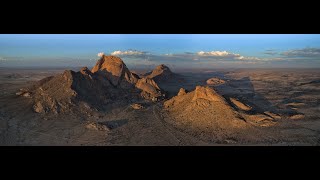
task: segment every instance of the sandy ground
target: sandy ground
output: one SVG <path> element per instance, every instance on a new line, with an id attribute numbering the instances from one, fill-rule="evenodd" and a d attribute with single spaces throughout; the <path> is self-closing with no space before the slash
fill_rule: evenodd
<path id="1" fill-rule="evenodd" d="M 162 103 L 142 102 L 145 108 L 138 110 L 133 109 L 130 105 L 110 107 L 107 112 L 88 112 L 84 114 L 71 113 L 67 114 L 49 115 L 37 114 L 32 111 L 31 99 L 18 97 L 14 94 L 20 89 L 27 86 L 38 80 L 48 76 L 63 72 L 63 70 L 30 69 L 2 70 L 0 72 L 0 145 L 320 145 L 320 69 L 259 69 L 217 70 L 198 72 L 187 72 L 181 73 L 184 77 L 184 82 L 164 84 L 171 97 L 182 87 L 189 91 L 194 90 L 196 85 L 205 85 L 207 79 L 214 77 L 222 78 L 229 83 L 216 86 L 217 91 L 226 98 L 235 97 L 258 107 L 262 110 L 275 109 L 290 115 L 296 113 L 304 114 L 303 118 L 281 118 L 276 125 L 261 130 L 265 136 L 269 137 L 270 141 L 259 143 L 217 143 L 196 137 L 180 128 L 168 123 L 162 109 Z M 95 127 L 106 127 L 105 129 Z M 91 123 L 93 126 L 87 125 Z"/>

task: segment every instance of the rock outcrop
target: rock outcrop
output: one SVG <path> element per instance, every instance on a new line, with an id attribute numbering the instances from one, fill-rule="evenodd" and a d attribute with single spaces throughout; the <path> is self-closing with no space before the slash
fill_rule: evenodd
<path id="1" fill-rule="evenodd" d="M 173 74 L 168 66 L 167 66 L 163 64 L 162 64 L 158 66 L 151 72 L 151 74 L 147 76 L 150 78 L 164 78 L 168 77 Z"/>
<path id="2" fill-rule="evenodd" d="M 120 86 L 123 88 L 129 88 L 138 81 L 139 77 L 135 74 L 131 73 L 124 63 L 119 57 L 113 56 L 107 56 L 103 55 L 98 61 L 92 70 L 92 73 L 99 73 L 103 75 L 110 81 L 112 85 L 116 86 Z"/>
<path id="3" fill-rule="evenodd" d="M 179 91 L 179 87 L 176 85 L 185 81 L 185 80 L 183 76 L 172 72 L 169 67 L 168 67 L 163 64 L 162 64 L 158 66 L 151 72 L 145 74 L 144 77 L 146 77 L 154 80 L 157 85 L 162 89 L 165 90 L 166 97 L 171 97 L 175 95 Z"/>
<path id="4" fill-rule="evenodd" d="M 230 136 L 232 136 L 248 126 L 247 124 L 232 107 L 228 104 L 224 98 L 215 92 L 215 90 L 209 87 L 197 86 L 195 90 L 190 92 L 183 95 L 179 95 L 172 98 L 164 103 L 164 107 L 169 116 L 168 122 L 173 124 L 192 133 L 199 135 L 203 133 L 215 136 L 217 140 L 223 140 Z"/>
<path id="5" fill-rule="evenodd" d="M 187 93 L 185 89 L 184 88 L 180 88 L 179 92 L 178 92 L 177 96 L 185 95 Z"/>
<path id="6" fill-rule="evenodd" d="M 143 97 L 147 99 L 158 98 L 164 94 L 153 79 L 151 78 L 144 78 L 140 79 L 140 78 L 137 74 L 130 72 L 130 71 L 119 57 L 113 56 L 107 56 L 103 55 L 93 68 L 91 73 L 96 73 L 106 77 L 111 83 L 113 86 L 120 87 L 124 89 L 132 89 L 135 87 L 143 91 L 141 93 L 142 97 Z"/>
<path id="7" fill-rule="evenodd" d="M 99 131 L 109 131 L 109 128 L 105 125 L 98 122 L 88 122 L 85 126 L 85 128 L 92 130 Z"/>
<path id="8" fill-rule="evenodd" d="M 65 70 L 64 73 L 54 76 L 45 78 L 36 83 L 32 88 L 18 92 L 17 95 L 22 96 L 27 96 L 33 98 L 34 102 L 33 108 L 35 112 L 40 113 L 52 112 L 56 113 L 65 112 L 82 107 L 86 109 L 103 109 L 109 104 L 120 103 L 127 104 L 144 99 L 155 101 L 162 99 L 165 96 L 163 92 L 152 78 L 140 78 L 137 74 L 131 73 L 124 63 L 120 58 L 113 56 L 103 56 L 98 61 L 91 72 L 87 67 L 81 68 L 79 72 L 69 70 Z"/>
<path id="9" fill-rule="evenodd" d="M 154 80 L 150 78 L 142 78 L 141 80 L 140 78 L 136 84 L 136 87 L 142 90 L 142 91 L 141 95 L 146 99 L 161 98 L 165 96 L 165 95 Z"/>
<path id="10" fill-rule="evenodd" d="M 262 114 L 245 114 L 247 111 L 239 111 L 230 104 L 236 101 L 231 102 L 227 101 L 224 97 L 219 94 L 211 87 L 197 86 L 194 91 L 185 94 L 182 88 L 178 94 L 178 95 L 164 102 L 164 108 L 167 115 L 166 120 L 170 123 L 179 128 L 181 128 L 203 138 L 209 139 L 213 139 L 216 141 L 227 141 L 231 136 L 233 140 L 244 138 L 254 140 L 256 137 L 250 137 L 244 132 L 249 131 L 256 131 L 259 133 L 257 129 L 255 129 L 256 126 L 265 127 L 273 125 L 276 123 L 273 118 Z M 237 101 L 237 105 L 247 110 L 246 108 L 242 107 L 243 103 Z"/>
<path id="11" fill-rule="evenodd" d="M 213 101 L 220 102 L 224 104 L 226 104 L 226 102 L 223 97 L 216 93 L 212 88 L 200 86 L 196 86 L 196 88 L 194 92 L 194 97 L 193 95 L 192 101 L 195 101 L 199 99 L 205 99 L 209 101 Z"/>
<path id="12" fill-rule="evenodd" d="M 181 113 L 185 113 L 190 114 L 189 118 L 194 118 L 198 119 L 200 117 L 197 115 L 201 111 L 212 115 L 211 118 L 216 119 L 220 121 L 224 121 L 228 116 L 229 122 L 233 119 L 240 119 L 236 116 L 237 112 L 226 102 L 226 100 L 213 89 L 209 87 L 197 86 L 194 91 L 185 94 L 181 94 L 172 98 L 164 103 L 164 105 L 169 111 L 173 110 L 177 112 L 181 110 Z M 213 111 L 209 110 L 213 108 Z M 204 115 L 199 115 L 202 116 Z"/>
<path id="13" fill-rule="evenodd" d="M 163 64 L 162 64 L 158 66 L 146 77 L 151 78 L 152 78 L 156 81 L 164 81 L 169 80 L 170 77 L 174 75 L 169 68 L 170 67 L 168 67 Z"/>
<path id="14" fill-rule="evenodd" d="M 249 107 L 251 106 L 245 104 L 234 98 L 230 98 L 230 100 L 237 108 L 241 110 L 248 111 L 252 109 L 252 107 Z"/>
<path id="15" fill-rule="evenodd" d="M 225 82 L 225 81 L 219 78 L 214 77 L 209 79 L 205 82 L 209 85 L 218 85 L 226 83 Z"/>
<path id="16" fill-rule="evenodd" d="M 136 110 L 142 109 L 145 107 L 143 105 L 136 103 L 132 104 L 131 103 L 131 107 Z"/>

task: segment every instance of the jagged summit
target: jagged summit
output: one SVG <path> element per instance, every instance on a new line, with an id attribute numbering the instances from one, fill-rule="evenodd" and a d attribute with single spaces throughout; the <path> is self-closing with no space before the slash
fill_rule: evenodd
<path id="1" fill-rule="evenodd" d="M 146 77 L 150 78 L 154 78 L 157 82 L 157 80 L 167 80 L 170 76 L 174 75 L 173 74 L 169 67 L 168 67 L 163 64 L 162 64 L 158 66 Z"/>
<path id="2" fill-rule="evenodd" d="M 183 95 L 187 94 L 186 90 L 184 88 L 180 88 L 178 93 L 177 96 Z"/>
<path id="3" fill-rule="evenodd" d="M 140 79 L 140 77 L 136 74 L 132 73 L 126 66 L 124 62 L 123 62 L 121 58 L 114 56 L 107 56 L 103 55 L 98 61 L 91 71 L 94 73 L 101 74 L 102 76 L 106 76 L 109 81 L 110 81 L 112 85 L 116 86 L 120 86 L 122 88 L 133 88 L 133 86 L 143 91 L 141 95 L 145 98 L 148 99 L 159 98 L 157 97 L 163 96 L 163 93 L 156 83 L 153 79 L 148 77 Z"/>
<path id="4" fill-rule="evenodd" d="M 156 67 L 152 72 L 150 76 L 150 77 L 154 77 L 161 74 L 170 74 L 172 73 L 170 69 L 170 68 L 163 64 L 157 66 Z"/>
<path id="5" fill-rule="evenodd" d="M 161 89 L 165 90 L 166 94 L 166 97 L 173 97 L 179 90 L 179 86 L 176 85 L 185 82 L 185 77 L 179 74 L 173 73 L 167 65 L 162 64 L 157 66 L 152 70 L 152 71 L 145 74 L 142 76 L 153 79 Z"/>
<path id="6" fill-rule="evenodd" d="M 92 75 L 92 73 L 87 67 L 83 67 L 80 69 L 80 73 L 84 75 Z"/>
<path id="7" fill-rule="evenodd" d="M 75 72 L 70 70 L 67 70 L 63 73 L 59 75 L 41 80 L 38 84 L 35 85 L 31 91 L 32 96 L 34 100 L 34 110 L 39 113 L 46 112 L 56 112 L 54 113 L 66 112 L 70 110 L 74 107 L 76 108 L 82 104 L 86 104 L 87 107 L 91 107 L 95 109 L 102 109 L 104 105 L 105 105 L 115 100 L 120 101 L 127 99 L 133 99 L 138 98 L 139 90 L 134 93 L 129 93 L 119 88 L 112 86 L 109 81 L 103 78 L 99 75 L 93 74 L 86 68 L 82 68 L 79 72 Z"/>
<path id="8" fill-rule="evenodd" d="M 209 101 L 220 102 L 226 104 L 226 102 L 222 96 L 217 93 L 216 92 L 216 91 L 211 88 L 207 87 L 200 86 L 196 86 L 196 88 L 194 92 L 194 97 L 193 95 L 192 101 L 195 101 L 199 99 L 205 99 Z"/>
<path id="9" fill-rule="evenodd" d="M 117 70 L 117 71 L 122 70 L 125 65 L 121 58 L 114 56 L 110 56 L 102 55 L 102 57 L 97 61 L 95 66 L 93 67 L 91 71 L 94 73 L 100 70 L 100 71 L 106 69 L 109 71 L 111 70 L 114 73 L 119 73 L 114 71 Z M 111 69 L 112 65 L 114 67 L 112 68 L 117 68 L 115 69 Z"/>
<path id="10" fill-rule="evenodd" d="M 112 85 L 116 86 L 120 85 L 123 87 L 127 87 L 131 85 L 129 84 L 135 84 L 139 78 L 138 76 L 130 72 L 121 58 L 114 56 L 109 56 L 103 55 L 97 62 L 96 64 L 91 71 L 93 73 L 99 73 L 105 75 Z"/>
<path id="11" fill-rule="evenodd" d="M 77 72 L 70 70 L 66 70 L 61 74 L 55 76 L 44 78 L 37 83 L 27 92 L 34 101 L 34 111 L 39 113 L 46 112 L 66 112 L 75 107 L 79 107 L 82 103 L 87 107 L 92 107 L 95 109 L 102 109 L 107 105 L 113 102 L 122 103 L 124 104 L 133 102 L 137 100 L 148 99 L 156 101 L 165 96 L 163 92 L 152 78 L 141 78 L 137 75 L 131 72 L 120 58 L 115 56 L 107 56 L 103 55 L 98 61 L 91 71 L 86 67 L 81 68 L 79 72 Z"/>

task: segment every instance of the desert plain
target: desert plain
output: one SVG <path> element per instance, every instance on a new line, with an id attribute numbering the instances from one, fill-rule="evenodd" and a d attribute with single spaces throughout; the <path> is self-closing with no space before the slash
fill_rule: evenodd
<path id="1" fill-rule="evenodd" d="M 0 145 L 73 146 L 116 146 L 120 145 L 175 146 L 250 146 L 254 145 L 273 146 L 320 145 L 320 69 L 303 68 L 299 69 L 290 68 L 286 69 L 275 68 L 271 69 L 256 68 L 244 69 L 172 69 L 160 65 L 154 76 L 152 70 L 142 70 L 128 69 L 116 59 L 116 65 L 121 64 L 120 74 L 118 78 L 109 67 L 102 64 L 89 68 L 76 67 L 72 68 L 0 68 Z M 110 73 L 117 78 L 107 78 L 103 80 L 106 84 L 100 83 L 103 75 L 94 75 L 101 71 L 108 77 Z M 103 89 L 112 89 L 110 97 Z M 44 80 L 41 84 L 39 81 L 51 76 L 58 77 Z M 105 64 L 113 57 L 105 56 Z M 75 95 L 69 94 L 68 88 L 74 90 Z M 120 83 L 125 79 L 130 85 Z M 66 97 L 61 100 L 56 96 Z M 50 99 L 44 101 L 42 97 Z M 72 83 L 71 87 L 65 84 Z M 54 105 L 47 104 L 52 101 Z M 66 69 L 72 69 L 66 73 Z"/>

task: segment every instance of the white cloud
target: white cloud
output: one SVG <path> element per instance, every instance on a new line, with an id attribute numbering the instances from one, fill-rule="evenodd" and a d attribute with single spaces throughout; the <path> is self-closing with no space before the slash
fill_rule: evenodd
<path id="1" fill-rule="evenodd" d="M 111 55 L 118 56 L 129 56 L 134 55 L 132 56 L 137 55 L 144 55 L 147 53 L 145 52 L 134 50 L 123 51 L 117 50 L 119 51 L 115 51 L 111 53 Z"/>
<path id="2" fill-rule="evenodd" d="M 236 57 L 236 59 L 243 60 L 246 58 L 243 56 L 238 56 L 240 57 Z"/>
<path id="3" fill-rule="evenodd" d="M 230 63 L 237 62 L 242 63 L 249 62 L 247 63 L 254 62 L 259 62 L 263 63 L 269 61 L 274 61 L 287 60 L 283 57 L 263 57 L 247 56 L 240 54 L 232 52 L 226 51 L 203 51 L 195 52 L 173 53 L 169 53 L 159 54 L 159 55 L 141 51 L 135 50 L 129 50 L 131 49 L 124 51 L 119 50 L 112 52 L 111 55 L 119 56 L 125 58 L 135 58 L 135 60 L 142 60 L 138 63 L 144 63 L 149 64 L 149 62 L 144 62 L 143 60 L 150 59 L 155 63 L 194 63 L 198 64 L 204 62 L 214 62 L 219 63 L 226 62 Z"/>
<path id="4" fill-rule="evenodd" d="M 236 57 L 234 58 L 238 60 L 249 61 L 258 61 L 263 60 L 263 59 L 256 57 L 252 57 L 238 56 L 240 57 Z"/>
<path id="5" fill-rule="evenodd" d="M 215 51 L 207 52 L 201 51 L 196 54 L 200 56 L 205 56 L 220 57 L 238 57 L 241 55 L 232 53 L 225 51 Z"/>
<path id="6" fill-rule="evenodd" d="M 215 59 L 223 60 L 221 59 L 228 60 L 234 60 L 251 61 L 258 61 L 263 60 L 263 59 L 256 57 L 249 57 L 240 55 L 240 54 L 228 52 L 229 51 L 215 51 L 207 52 L 201 51 L 196 54 L 200 57 L 203 57 L 212 58 L 212 60 L 217 60 Z"/>
<path id="7" fill-rule="evenodd" d="M 197 59 L 206 58 L 206 60 L 214 60 L 233 61 L 271 61 L 275 61 L 284 60 L 284 58 L 279 57 L 267 58 L 263 58 L 251 56 L 244 56 L 236 53 L 232 53 L 227 51 L 215 51 L 207 52 L 201 51 L 195 54 L 198 56 L 192 58 L 194 58 L 193 60 Z"/>
<path id="8" fill-rule="evenodd" d="M 98 57 L 102 57 L 104 54 L 104 52 L 101 52 L 97 54 Z"/>

